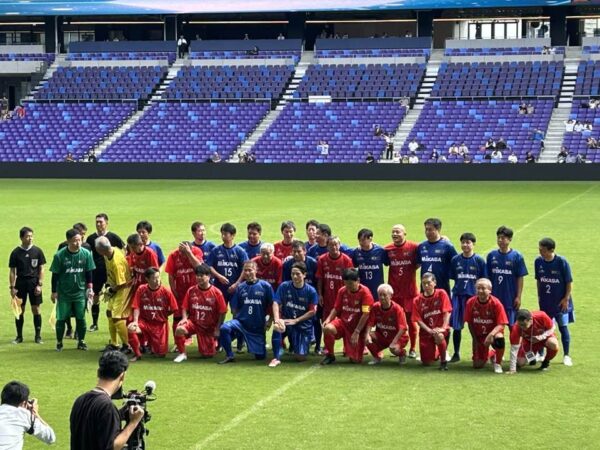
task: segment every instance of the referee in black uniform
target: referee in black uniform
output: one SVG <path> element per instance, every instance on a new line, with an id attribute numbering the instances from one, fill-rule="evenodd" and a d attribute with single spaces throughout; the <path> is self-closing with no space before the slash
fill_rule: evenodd
<path id="1" fill-rule="evenodd" d="M 11 297 L 16 296 L 22 299 L 22 313 L 15 321 L 17 335 L 13 343 L 18 344 L 23 342 L 23 337 L 22 332 L 23 330 L 24 318 L 23 314 L 28 298 L 30 303 L 33 316 L 33 320 L 35 331 L 35 343 L 42 344 L 41 331 L 42 318 L 40 312 L 40 306 L 42 302 L 42 289 L 44 277 L 44 267 L 46 260 L 43 252 L 40 248 L 33 245 L 33 230 L 28 227 L 22 227 L 19 233 L 21 241 L 21 245 L 13 250 L 9 259 L 9 284 Z"/>
<path id="2" fill-rule="evenodd" d="M 121 249 L 125 249 L 125 244 L 119 236 L 112 232 L 108 231 L 108 216 L 104 213 L 98 213 L 95 218 L 96 228 L 97 232 L 92 234 L 86 239 L 86 243 L 91 247 L 96 268 L 93 272 L 93 281 L 94 299 L 92 307 L 92 324 L 89 328 L 90 332 L 98 330 L 98 320 L 100 308 L 99 301 L 99 294 L 107 280 L 106 267 L 104 257 L 97 252 L 95 246 L 95 240 L 99 237 L 103 236 L 107 237 L 110 242 L 112 247 L 117 247 Z"/>

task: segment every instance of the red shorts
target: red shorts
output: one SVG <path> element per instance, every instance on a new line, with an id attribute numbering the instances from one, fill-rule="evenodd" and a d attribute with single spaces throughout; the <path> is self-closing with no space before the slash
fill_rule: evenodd
<path id="1" fill-rule="evenodd" d="M 199 328 L 192 322 L 189 319 L 186 324 L 181 328 L 184 328 L 188 336 L 196 335 L 198 343 L 198 349 L 199 353 L 203 356 L 214 356 L 216 353 L 216 340 L 213 334 L 208 334 L 203 330 Z"/>
<path id="2" fill-rule="evenodd" d="M 530 352 L 537 353 L 543 349 L 544 349 L 547 341 L 547 339 L 543 341 L 533 344 L 523 339 L 520 346 L 518 353 L 518 358 L 525 358 L 526 353 Z M 550 337 L 555 337 L 553 333 Z"/>
<path id="3" fill-rule="evenodd" d="M 395 302 L 403 308 L 405 312 L 409 313 L 409 315 L 412 311 L 413 307 L 414 298 L 410 297 L 412 298 L 393 298 L 394 303 Z"/>
<path id="4" fill-rule="evenodd" d="M 370 351 L 376 354 L 384 350 L 389 347 L 392 341 L 394 336 L 384 336 L 380 333 L 376 332 L 372 338 L 372 343 L 368 347 Z M 403 355 L 407 352 L 404 349 L 409 339 L 406 332 L 401 337 L 397 343 L 399 347 L 394 350 Z"/>
<path id="5" fill-rule="evenodd" d="M 364 331 L 359 338 L 357 345 L 352 345 L 351 341 L 351 337 L 353 333 L 353 330 L 348 330 L 343 321 L 339 318 L 335 318 L 330 324 L 335 327 L 336 330 L 335 339 L 343 339 L 345 353 L 350 359 L 356 362 L 362 362 L 365 345 Z"/>
<path id="6" fill-rule="evenodd" d="M 147 341 L 153 353 L 159 355 L 166 355 L 168 350 L 169 330 L 168 322 L 162 323 L 150 322 L 146 322 L 141 319 L 137 321 L 142 334 L 141 342 Z"/>
<path id="7" fill-rule="evenodd" d="M 437 360 L 439 357 L 437 346 L 432 335 L 420 333 L 419 336 L 419 344 L 421 361 L 424 363 L 431 363 Z M 443 333 L 445 338 L 448 334 L 448 329 Z"/>
<path id="8" fill-rule="evenodd" d="M 473 341 L 473 355 L 472 357 L 473 361 L 487 361 L 489 358 L 489 350 L 490 346 L 484 345 L 484 342 L 487 336 L 477 336 Z"/>

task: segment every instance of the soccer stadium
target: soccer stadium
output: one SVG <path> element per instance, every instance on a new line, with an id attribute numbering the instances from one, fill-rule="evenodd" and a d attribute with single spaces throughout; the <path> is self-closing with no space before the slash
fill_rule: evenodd
<path id="1" fill-rule="evenodd" d="M 600 219 L 600 29 L 600 2 L 571 0 L 455 0 L 236 2 L 138 0 L 0 1 L 0 252 L 5 260 L 0 277 L 9 283 L 0 299 L 0 449 L 60 449 L 399 448 L 595 448 L 600 437 L 593 381 L 599 369 L 594 344 L 598 308 L 594 292 L 598 247 L 591 233 Z"/>

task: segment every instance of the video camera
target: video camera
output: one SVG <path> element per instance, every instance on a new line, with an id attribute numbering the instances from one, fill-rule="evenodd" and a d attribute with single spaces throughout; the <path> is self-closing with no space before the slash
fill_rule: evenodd
<path id="1" fill-rule="evenodd" d="M 144 438 L 150 431 L 146 428 L 145 424 L 151 420 L 151 415 L 146 407 L 147 402 L 156 400 L 156 396 L 154 393 L 157 384 L 153 381 L 147 381 L 142 392 L 135 390 L 128 391 L 127 393 L 123 394 L 124 404 L 120 410 L 121 419 L 127 423 L 130 421 L 129 410 L 131 406 L 140 406 L 144 411 L 144 416 L 135 429 L 128 440 L 124 448 L 134 450 L 143 450 L 146 448 Z"/>

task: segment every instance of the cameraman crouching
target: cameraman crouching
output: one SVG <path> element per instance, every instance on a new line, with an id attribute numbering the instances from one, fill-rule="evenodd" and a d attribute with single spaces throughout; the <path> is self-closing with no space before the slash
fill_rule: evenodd
<path id="1" fill-rule="evenodd" d="M 128 359 L 119 351 L 107 351 L 100 357 L 98 372 L 98 382 L 95 388 L 77 398 L 71 411 L 70 420 L 71 442 L 71 450 L 95 450 L 122 449 L 144 415 L 144 410 L 138 406 L 131 406 L 129 410 L 130 420 L 122 431 L 119 411 L 111 401 L 111 397 L 122 390 L 123 382 L 128 365 Z"/>
<path id="2" fill-rule="evenodd" d="M 29 400 L 29 390 L 28 386 L 17 381 L 12 381 L 4 386 L 1 394 L 0 417 L 0 449 L 15 449 L 19 450 L 23 448 L 24 432 L 31 434 L 40 440 L 48 444 L 53 444 L 56 440 L 56 436 L 52 428 L 42 420 L 39 414 L 37 400 L 33 399 Z"/>

